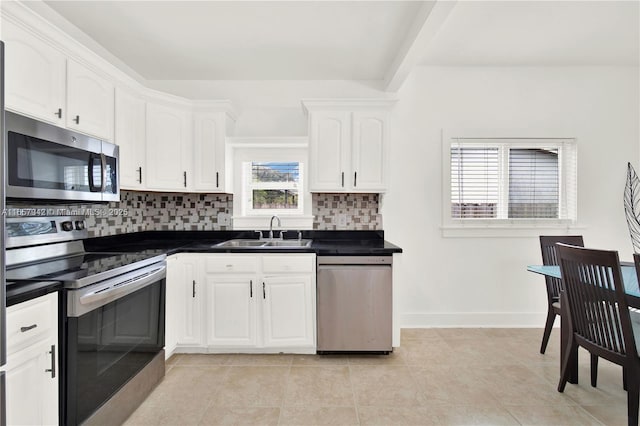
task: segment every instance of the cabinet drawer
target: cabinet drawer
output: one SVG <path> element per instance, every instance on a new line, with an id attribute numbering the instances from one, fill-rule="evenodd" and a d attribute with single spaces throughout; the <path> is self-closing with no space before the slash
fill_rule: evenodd
<path id="1" fill-rule="evenodd" d="M 226 255 L 210 257 L 206 259 L 206 272 L 209 273 L 213 272 L 224 273 L 236 273 L 255 272 L 258 270 L 259 262 L 259 258 L 255 256 L 245 256 L 238 254 L 236 255 Z"/>
<path id="2" fill-rule="evenodd" d="M 306 273 L 310 273 L 314 271 L 315 255 L 304 255 L 300 256 L 294 255 L 265 255 L 263 259 L 263 269 L 264 273 L 290 273 L 288 272 L 296 273 L 301 272 Z"/>
<path id="3" fill-rule="evenodd" d="M 49 335 L 57 335 L 56 331 L 58 326 L 55 313 L 57 310 L 57 292 L 15 305 L 7 308 L 7 352 L 10 354 L 26 347 Z"/>

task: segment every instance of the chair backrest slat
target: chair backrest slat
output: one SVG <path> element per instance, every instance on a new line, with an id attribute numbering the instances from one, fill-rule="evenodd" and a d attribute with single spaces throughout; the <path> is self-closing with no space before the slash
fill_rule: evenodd
<path id="1" fill-rule="evenodd" d="M 586 340 L 591 344 L 615 354 L 624 355 L 637 352 L 632 330 L 630 316 L 626 299 L 618 255 L 616 251 L 592 250 L 558 243 L 557 250 L 574 333 Z M 640 258 L 635 260 L 640 263 Z"/>
<path id="2" fill-rule="evenodd" d="M 561 243 L 570 245 L 584 247 L 583 237 L 578 235 L 560 235 L 558 236 L 540 236 L 540 242 L 543 264 L 544 265 L 559 265 L 559 262 L 556 247 L 556 243 Z M 559 279 L 551 277 L 545 277 L 546 281 L 548 295 L 550 299 L 558 299 L 560 292 L 562 289 L 562 281 Z"/>

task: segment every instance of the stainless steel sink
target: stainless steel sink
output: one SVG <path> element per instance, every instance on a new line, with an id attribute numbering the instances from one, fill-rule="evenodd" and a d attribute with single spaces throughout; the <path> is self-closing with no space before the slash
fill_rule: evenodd
<path id="1" fill-rule="evenodd" d="M 279 247 L 283 248 L 292 247 L 309 247 L 313 240 L 303 239 L 301 240 L 274 240 L 266 242 L 265 247 Z"/>
<path id="2" fill-rule="evenodd" d="M 223 242 L 214 245 L 214 247 L 225 247 L 248 248 L 297 248 L 311 247 L 312 240 L 307 239 L 297 240 L 264 240 L 242 239 L 234 239 Z"/>
<path id="3" fill-rule="evenodd" d="M 242 239 L 233 239 L 235 240 L 230 240 L 214 245 L 217 247 L 259 247 L 264 245 L 265 241 L 260 240 Z"/>

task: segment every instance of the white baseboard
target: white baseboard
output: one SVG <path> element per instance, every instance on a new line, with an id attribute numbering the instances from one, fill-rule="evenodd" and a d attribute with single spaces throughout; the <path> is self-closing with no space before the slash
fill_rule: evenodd
<path id="1" fill-rule="evenodd" d="M 453 313 L 410 313 L 400 314 L 400 322 L 401 328 L 431 328 L 440 327 L 444 328 L 448 327 L 475 328 L 543 328 L 546 320 L 546 312 L 534 312 L 528 313 L 516 312 L 512 313 L 508 312 L 457 312 Z M 561 319 L 557 318 L 554 326 L 559 327 Z"/>

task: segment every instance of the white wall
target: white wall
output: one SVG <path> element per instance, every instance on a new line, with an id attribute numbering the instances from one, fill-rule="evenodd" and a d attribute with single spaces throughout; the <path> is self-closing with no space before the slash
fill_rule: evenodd
<path id="1" fill-rule="evenodd" d="M 444 238 L 441 233 L 442 197 L 441 130 L 484 129 L 488 130 L 519 129 L 576 137 L 578 141 L 578 208 L 579 224 L 587 246 L 620 250 L 621 259 L 631 259 L 632 249 L 625 222 L 622 200 L 627 161 L 631 161 L 636 167 L 639 156 L 639 68 L 571 67 L 536 68 L 520 67 L 422 67 L 416 69 L 401 90 L 395 112 L 391 153 L 391 190 L 383 197 L 382 210 L 386 238 L 404 248 L 396 285 L 401 286 L 399 305 L 402 326 L 543 326 L 546 302 L 543 277 L 526 272 L 526 265 L 541 263 L 537 237 L 469 238 Z"/>

